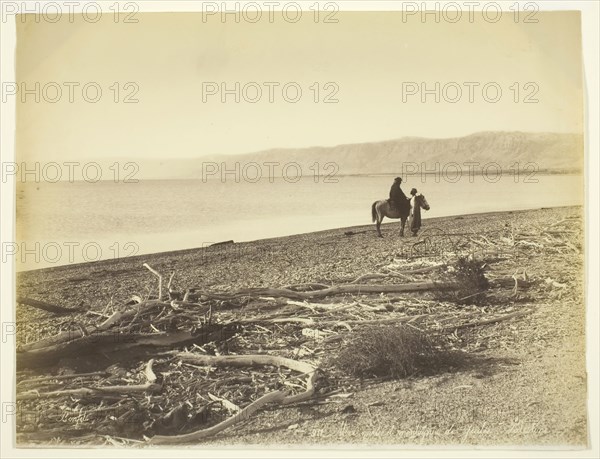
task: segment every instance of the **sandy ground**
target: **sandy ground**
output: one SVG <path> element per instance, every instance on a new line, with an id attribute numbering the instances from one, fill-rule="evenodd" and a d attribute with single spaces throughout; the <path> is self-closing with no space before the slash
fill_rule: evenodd
<path id="1" fill-rule="evenodd" d="M 561 445 L 580 448 L 587 445 L 585 345 L 585 317 L 581 221 L 569 220 L 569 226 L 556 226 L 564 243 L 553 245 L 554 239 L 537 240 L 539 246 L 521 247 L 517 254 L 490 265 L 491 275 L 510 275 L 524 268 L 535 286 L 522 298 L 489 308 L 534 308 L 529 315 L 455 334 L 455 344 L 475 357 L 477 363 L 459 371 L 403 380 L 355 380 L 343 388 L 347 396 L 286 407 L 270 407 L 202 444 L 209 448 L 227 445 L 329 445 L 368 444 L 377 446 L 404 445 Z M 144 297 L 156 291 L 156 278 L 141 266 L 146 262 L 161 273 L 175 272 L 174 285 L 182 288 L 197 287 L 225 292 L 246 287 L 275 287 L 306 282 L 335 283 L 379 270 L 386 265 L 415 259 L 415 238 L 400 238 L 397 223 L 383 224 L 384 239 L 378 239 L 373 226 L 346 228 L 265 240 L 25 272 L 17 276 L 18 294 L 66 306 L 102 312 L 111 300 L 118 305 L 136 294 Z M 556 208 L 484 214 L 424 220 L 423 229 L 446 243 L 437 246 L 443 253 L 426 254 L 429 259 L 443 259 L 451 254 L 449 234 L 463 241 L 485 237 L 492 243 L 517 232 L 538 231 L 564 219 L 581 215 L 581 208 Z M 18 344 L 34 341 L 66 328 L 65 318 L 25 306 L 17 307 Z M 88 436 L 74 444 L 99 443 Z M 473 246 L 473 250 L 485 251 L 485 243 Z M 28 443 L 35 438 L 27 435 L 20 439 Z M 426 302 L 436 302 L 425 295 Z"/>

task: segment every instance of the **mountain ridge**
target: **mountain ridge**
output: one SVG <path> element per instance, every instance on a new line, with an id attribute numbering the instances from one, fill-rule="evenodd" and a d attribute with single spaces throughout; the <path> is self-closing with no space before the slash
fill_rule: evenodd
<path id="1" fill-rule="evenodd" d="M 327 147 L 321 146 L 293 148 L 273 148 L 250 153 L 227 155 L 205 155 L 197 158 L 131 161 L 138 164 L 139 168 L 136 178 L 147 179 L 186 179 L 218 177 L 230 170 L 230 180 L 236 173 L 242 178 L 259 174 L 266 176 L 271 166 L 274 175 L 281 174 L 283 168 L 287 168 L 286 175 L 326 175 L 333 172 L 337 175 L 401 174 L 410 168 L 422 171 L 461 167 L 465 170 L 467 163 L 479 163 L 474 170 L 487 166 L 504 169 L 533 167 L 537 170 L 558 173 L 566 171 L 583 171 L 583 134 L 568 133 L 506 131 L 482 131 L 465 136 L 445 138 L 406 137 L 373 142 L 353 143 Z"/>

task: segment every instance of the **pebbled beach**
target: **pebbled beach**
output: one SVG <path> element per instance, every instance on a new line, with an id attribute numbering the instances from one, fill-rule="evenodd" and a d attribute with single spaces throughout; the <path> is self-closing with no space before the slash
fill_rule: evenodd
<path id="1" fill-rule="evenodd" d="M 446 262 L 460 254 L 490 260 L 488 275 L 495 278 L 526 274 L 532 281 L 532 288 L 516 300 L 506 293 L 504 303 L 470 309 L 484 314 L 532 309 L 528 315 L 458 333 L 453 338 L 455 347 L 476 356 L 483 364 L 457 372 L 400 380 L 375 380 L 348 382 L 343 391 L 351 395 L 326 403 L 270 408 L 204 442 L 211 445 L 288 444 L 364 444 L 425 445 L 442 444 L 519 445 L 587 445 L 585 345 L 585 324 L 582 207 L 566 207 L 456 216 L 424 220 L 420 236 L 399 238 L 397 220 L 382 226 L 384 238 L 378 238 L 373 224 L 242 243 L 225 243 L 209 247 L 17 273 L 17 295 L 79 310 L 67 318 L 23 305 L 17 305 L 17 345 L 30 343 L 70 328 L 72 323 L 98 322 L 109 307 L 127 302 L 135 294 L 144 299 L 157 294 L 157 278 L 143 266 L 144 262 L 163 275 L 165 285 L 173 272 L 172 287 L 182 291 L 192 288 L 216 292 L 232 292 L 243 288 L 276 287 L 307 283 L 334 285 L 346 284 L 366 274 L 380 272 L 385 266 L 416 266 L 421 262 Z M 447 307 L 425 292 L 407 295 L 389 294 L 385 299 L 397 309 L 406 306 L 407 310 L 440 310 Z M 92 434 L 69 437 L 68 428 L 64 427 L 65 438 L 57 440 L 77 444 L 103 442 Z M 44 443 L 38 429 L 25 428 L 18 432 L 23 443 Z M 358 295 L 349 299 L 356 301 L 381 300 L 381 296 Z M 531 234 L 527 243 L 515 244 L 515 234 Z M 34 369 L 17 375 L 18 379 L 37 375 Z M 312 356 L 310 360 L 318 362 L 322 357 Z M 212 314 L 218 321 L 218 309 Z"/>

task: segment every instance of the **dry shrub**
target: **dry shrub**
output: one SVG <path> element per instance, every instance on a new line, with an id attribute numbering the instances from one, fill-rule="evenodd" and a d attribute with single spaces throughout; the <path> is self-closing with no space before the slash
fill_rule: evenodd
<path id="1" fill-rule="evenodd" d="M 338 354 L 332 357 L 330 363 L 341 370 L 352 375 L 360 377 L 383 377 L 388 376 L 397 379 L 420 374 L 434 374 L 460 364 L 464 358 L 463 354 L 456 352 L 445 350 L 440 340 L 412 327 L 403 325 L 388 325 L 384 326 L 368 326 L 355 332 L 349 342 L 342 348 Z"/>
<path id="2" fill-rule="evenodd" d="M 447 274 L 447 281 L 457 284 L 457 288 L 450 290 L 439 290 L 435 292 L 436 299 L 440 301 L 450 301 L 459 304 L 483 304 L 486 300 L 486 292 L 489 288 L 489 282 L 485 275 L 484 263 L 467 257 L 461 257 L 457 261 L 452 272 Z"/>

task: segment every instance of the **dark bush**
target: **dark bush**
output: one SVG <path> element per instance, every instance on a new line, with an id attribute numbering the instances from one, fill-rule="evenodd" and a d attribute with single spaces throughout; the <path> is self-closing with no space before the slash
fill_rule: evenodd
<path id="1" fill-rule="evenodd" d="M 387 376 L 398 379 L 414 375 L 434 374 L 462 363 L 463 353 L 445 350 L 440 340 L 410 326 L 386 325 L 388 326 L 368 326 L 354 333 L 352 337 L 340 351 L 337 355 L 332 357 L 330 363 L 334 366 L 347 373 L 358 377 Z"/>

